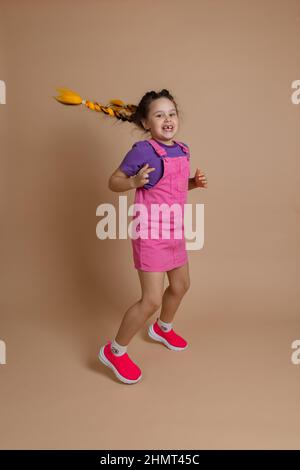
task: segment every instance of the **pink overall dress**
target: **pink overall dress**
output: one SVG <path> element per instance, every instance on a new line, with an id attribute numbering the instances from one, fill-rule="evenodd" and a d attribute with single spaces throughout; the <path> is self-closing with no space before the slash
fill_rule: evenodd
<path id="1" fill-rule="evenodd" d="M 175 157 L 168 157 L 166 151 L 158 142 L 153 139 L 147 141 L 153 146 L 158 158 L 162 159 L 164 168 L 164 172 L 161 178 L 152 188 L 146 189 L 142 187 L 137 188 L 135 193 L 134 204 L 135 210 L 132 221 L 138 216 L 136 212 L 139 212 L 139 219 L 141 222 L 137 224 L 136 233 L 141 234 L 135 239 L 131 237 L 134 263 L 135 268 L 142 271 L 159 272 L 166 272 L 187 263 L 188 259 L 184 234 L 184 205 L 187 199 L 189 175 L 190 175 L 190 160 L 189 149 L 182 142 L 175 141 L 180 147 L 183 154 Z M 169 208 L 169 215 L 168 222 L 162 218 L 162 214 L 156 215 L 152 211 L 153 204 L 158 205 L 167 204 Z M 147 216 L 143 215 L 136 207 L 135 204 L 142 204 L 146 207 Z M 181 215 L 177 212 L 170 210 L 171 206 L 175 203 L 180 206 Z M 169 238 L 163 238 L 162 233 L 165 227 L 169 232 Z M 151 227 L 156 228 L 156 235 L 151 237 Z M 146 230 L 142 219 L 147 218 Z M 147 233 L 147 238 L 143 238 L 143 234 Z"/>

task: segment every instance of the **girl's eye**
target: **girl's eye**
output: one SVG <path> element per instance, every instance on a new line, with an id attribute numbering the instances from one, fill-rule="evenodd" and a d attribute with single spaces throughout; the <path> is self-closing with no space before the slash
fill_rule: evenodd
<path id="1" fill-rule="evenodd" d="M 161 117 L 161 114 L 160 114 L 155 117 Z M 176 115 L 176 113 L 171 113 L 171 115 Z"/>

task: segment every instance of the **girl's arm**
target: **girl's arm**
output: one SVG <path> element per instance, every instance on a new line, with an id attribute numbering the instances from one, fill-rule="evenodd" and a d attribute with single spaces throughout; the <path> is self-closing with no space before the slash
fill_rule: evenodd
<path id="1" fill-rule="evenodd" d="M 113 191 L 120 192 L 125 191 L 131 189 L 138 188 L 143 186 L 149 182 L 149 173 L 156 170 L 152 166 L 151 168 L 147 162 L 138 172 L 138 173 L 132 176 L 129 176 L 119 168 L 112 174 L 109 180 L 109 188 Z"/>
<path id="2" fill-rule="evenodd" d="M 133 177 L 126 175 L 123 171 L 118 168 L 117 168 L 111 176 L 110 176 L 108 184 L 109 189 L 115 192 L 123 192 L 135 188 L 134 181 Z"/>

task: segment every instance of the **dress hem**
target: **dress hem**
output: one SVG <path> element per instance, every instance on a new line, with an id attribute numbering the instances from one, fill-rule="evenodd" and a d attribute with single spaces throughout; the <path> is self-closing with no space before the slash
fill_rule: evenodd
<path id="1" fill-rule="evenodd" d="M 179 267 L 183 266 L 188 263 L 188 259 L 183 262 L 181 262 L 175 265 L 173 264 L 166 268 L 148 268 L 136 267 L 138 266 L 134 264 L 134 268 L 141 271 L 150 272 L 166 272 Z"/>

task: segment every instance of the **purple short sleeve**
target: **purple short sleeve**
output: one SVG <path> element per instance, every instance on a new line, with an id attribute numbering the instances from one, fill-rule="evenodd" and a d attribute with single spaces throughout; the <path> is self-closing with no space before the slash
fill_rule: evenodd
<path id="1" fill-rule="evenodd" d="M 132 147 L 127 153 L 123 159 L 119 167 L 127 176 L 132 176 L 136 174 L 145 163 L 145 154 L 142 149 L 141 146 L 142 143 L 135 143 Z"/>
<path id="2" fill-rule="evenodd" d="M 147 140 L 142 140 L 134 143 L 121 162 L 118 168 L 128 176 L 133 176 L 147 163 L 150 168 L 154 168 L 156 170 L 149 172 L 149 182 L 143 186 L 146 189 L 153 187 L 160 179 L 163 175 L 163 163 L 162 158 L 157 155 L 153 148 Z M 175 158 L 182 155 L 182 151 L 180 147 L 177 143 L 171 146 L 161 143 L 160 145 L 166 150 L 168 157 Z"/>

